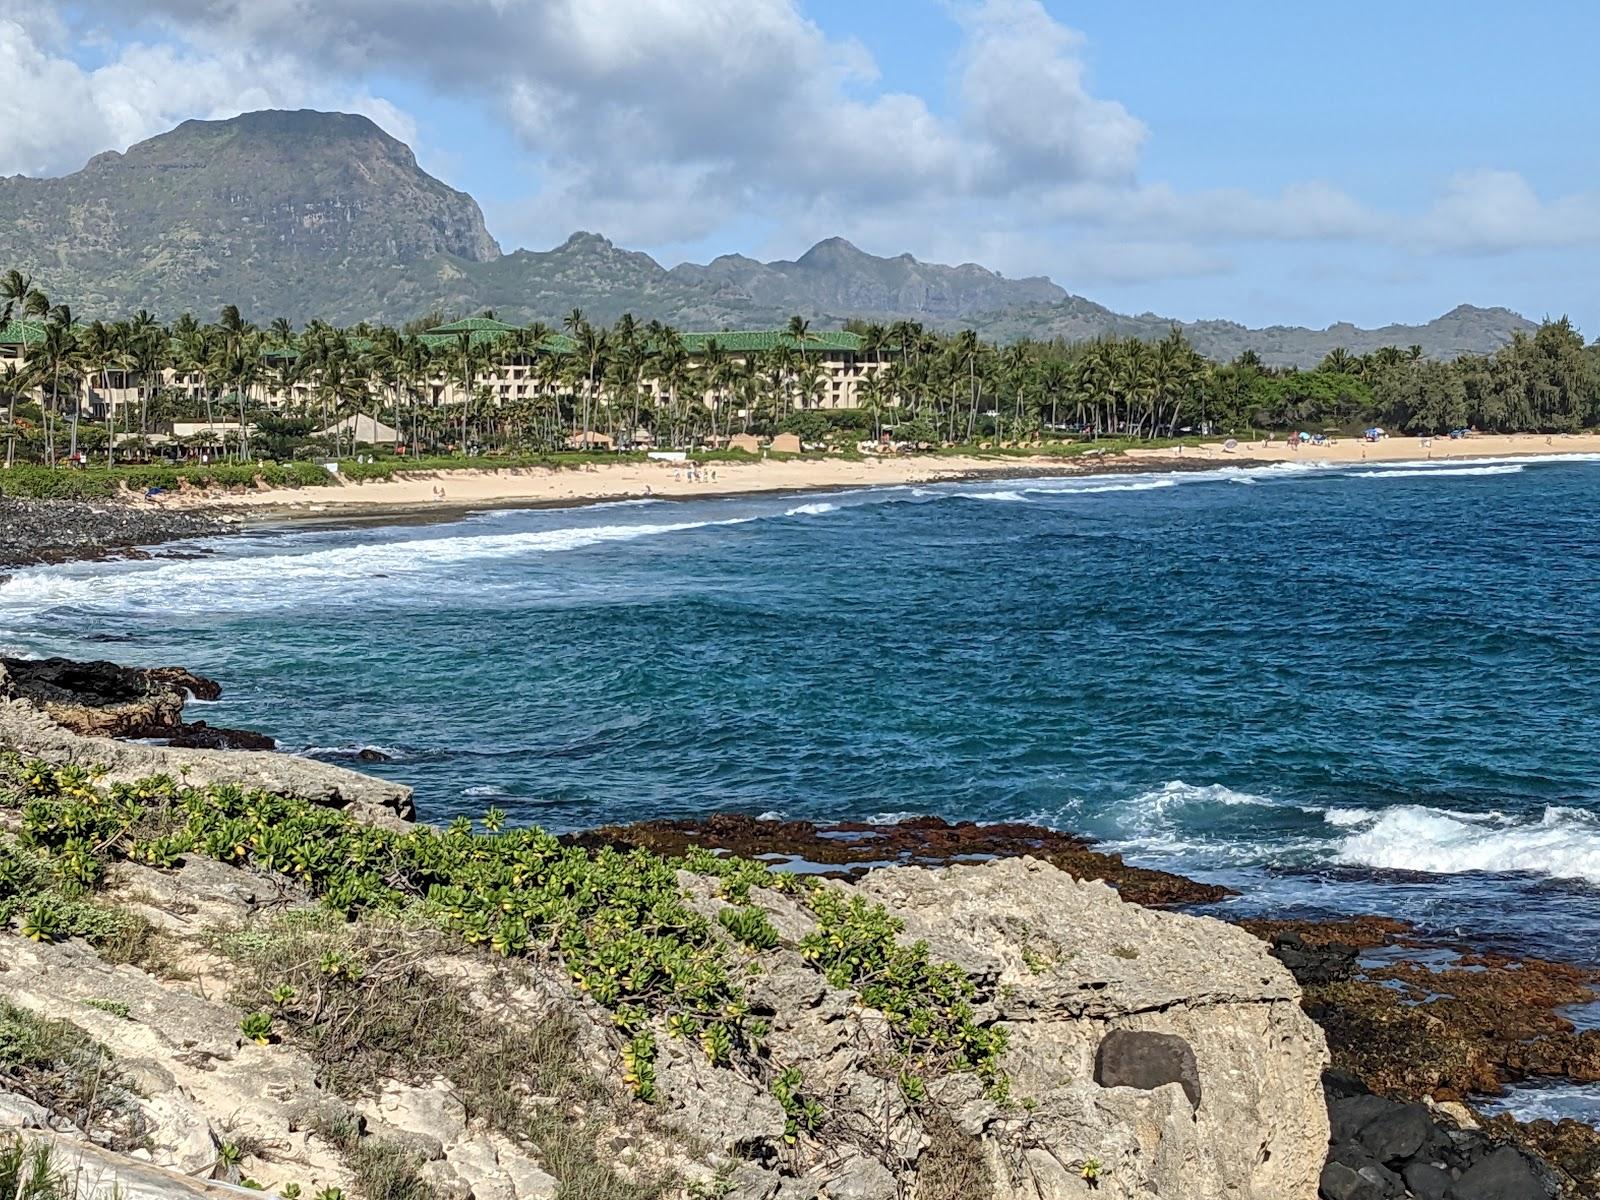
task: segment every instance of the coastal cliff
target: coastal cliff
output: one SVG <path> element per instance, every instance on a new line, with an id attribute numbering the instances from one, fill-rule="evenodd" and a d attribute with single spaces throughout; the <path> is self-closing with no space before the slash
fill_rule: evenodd
<path id="1" fill-rule="evenodd" d="M 411 826 L 405 788 L 281 755 L 143 745 L 72 733 L 25 697 L 0 702 L 0 747 L 12 751 L 0 792 L 6 930 L 0 943 L 0 1044 L 34 1047 L 0 1064 L 0 1118 L 117 1181 L 123 1195 L 190 1195 L 244 1183 L 288 1195 L 525 1200 L 532 1197 L 951 1198 L 1171 1197 L 1175 1200 L 1312 1200 L 1327 1157 L 1326 1048 L 1290 974 L 1254 936 L 1218 921 L 1144 908 L 1037 859 L 873 870 L 850 882 L 809 882 L 733 857 L 565 846 L 536 831 Z"/>

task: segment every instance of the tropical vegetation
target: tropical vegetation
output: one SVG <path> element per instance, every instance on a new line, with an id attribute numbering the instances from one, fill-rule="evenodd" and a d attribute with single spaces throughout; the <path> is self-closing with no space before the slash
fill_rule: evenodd
<path id="1" fill-rule="evenodd" d="M 355 454 L 355 414 L 374 416 L 397 430 L 405 457 L 504 458 L 604 447 L 705 448 L 735 433 L 796 432 L 806 443 L 847 445 L 880 437 L 932 447 L 983 442 L 1017 445 L 1108 437 L 1167 438 L 1186 433 L 1248 436 L 1259 431 L 1351 431 L 1374 423 L 1407 434 L 1458 430 L 1563 432 L 1600 425 L 1600 344 L 1588 347 L 1567 319 L 1550 321 L 1495 352 L 1443 362 L 1425 358 L 1419 347 L 1388 347 L 1360 356 L 1336 348 L 1312 371 L 1268 367 L 1251 351 L 1227 363 L 1209 362 L 1175 329 L 1157 341 L 1110 337 L 1083 343 L 1020 341 L 1004 347 L 984 342 L 974 331 L 937 334 L 914 322 L 849 323 L 844 331 L 816 332 L 801 316 L 770 334 L 692 334 L 627 314 L 606 327 L 573 310 L 559 324 L 507 325 L 489 315 L 448 323 L 437 313 L 398 328 L 364 323 L 341 329 L 316 320 L 297 331 L 284 319 L 256 328 L 230 304 L 209 324 L 187 314 L 167 326 L 143 311 L 126 320 L 82 322 L 66 305 L 52 304 L 27 275 L 13 269 L 0 278 L 0 341 L 24 347 L 23 357 L 0 361 L 6 465 L 148 459 L 154 434 L 182 420 L 205 423 L 188 450 L 244 466 Z M 851 355 L 856 366 L 856 408 L 833 409 L 824 352 Z M 120 403 L 102 403 L 115 380 Z"/>
<path id="2" fill-rule="evenodd" d="M 193 854 L 273 874 L 304 888 L 340 919 L 414 920 L 461 945 L 505 958 L 537 957 L 560 964 L 575 986 L 612 1015 L 624 1081 L 642 1101 L 654 1100 L 658 1037 L 682 1039 L 714 1066 L 738 1070 L 767 1083 L 786 1110 L 792 1137 L 816 1128 L 827 1114 L 796 1072 L 773 1058 L 767 1022 L 750 1009 L 743 983 L 780 939 L 760 906 L 760 889 L 787 894 L 810 911 L 816 928 L 795 947 L 833 986 L 855 992 L 862 1004 L 883 1014 L 895 1054 L 891 1067 L 909 1101 L 920 1100 L 923 1077 L 970 1070 L 997 1096 L 1005 1093 L 1005 1032 L 980 1023 L 974 1008 L 975 984 L 958 966 L 935 959 L 923 943 L 902 944 L 903 925 L 883 908 L 801 876 L 775 873 L 759 862 L 693 850 L 679 860 L 642 850 L 590 849 L 565 843 L 538 828 L 504 828 L 504 815 L 491 810 L 479 828 L 462 818 L 446 827 L 381 828 L 308 801 L 230 786 L 190 787 L 164 777 L 103 786 L 98 770 L 13 759 L 0 762 L 0 808 L 11 808 L 15 836 L 0 839 L 0 926 L 17 923 L 25 936 L 48 943 L 79 935 L 101 945 L 126 937 L 124 913 L 96 902 L 97 890 L 116 859 L 169 870 Z M 307 978 L 279 979 L 241 1015 L 240 1035 L 265 1046 L 292 1029 L 313 1037 L 326 981 L 357 978 L 362 966 L 341 951 L 319 955 Z M 714 922 L 692 906 L 679 879 L 681 869 L 710 879 L 725 907 Z"/>

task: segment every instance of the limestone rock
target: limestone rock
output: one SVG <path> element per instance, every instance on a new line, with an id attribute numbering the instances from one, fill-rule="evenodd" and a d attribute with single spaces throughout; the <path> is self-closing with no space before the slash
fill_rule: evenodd
<path id="1" fill-rule="evenodd" d="M 50 1129 L 52 1124 L 50 1111 L 25 1097 L 6 1092 L 0 1092 L 0 1130 L 31 1129 Z"/>
<path id="2" fill-rule="evenodd" d="M 191 785 L 231 784 L 277 792 L 348 810 L 367 819 L 386 822 L 399 818 L 409 819 L 413 811 L 410 788 L 332 765 L 284 754 L 246 751 L 185 749 L 114 740 L 109 737 L 79 735 L 59 724 L 27 700 L 0 698 L 0 745 L 54 763 L 105 766 L 113 782 L 162 774 Z"/>
<path id="3" fill-rule="evenodd" d="M 1293 978 L 1251 934 L 1214 920 L 1139 908 L 1100 883 L 1080 882 L 1037 860 L 1013 859 L 932 871 L 898 868 L 871 872 L 858 887 L 906 920 L 906 937 L 926 940 L 934 956 L 955 961 L 986 984 L 977 1010 L 1009 1031 L 1006 1061 L 1013 1097 L 1034 1102 L 1025 1121 L 994 1121 L 982 1133 L 987 1153 L 1005 1169 L 996 1183 L 1001 1200 L 1088 1196 L 1085 1164 L 1098 1164 L 1092 1193 L 1104 1200 L 1155 1196 L 1188 1200 L 1313 1200 L 1327 1151 L 1328 1119 L 1320 1078 L 1328 1057 L 1321 1033 L 1301 1010 Z M 1180 1080 L 1148 1091 L 1095 1084 L 1095 1056 L 1107 1036 L 1118 1030 L 1181 1039 L 1193 1056 L 1195 1105 Z"/>

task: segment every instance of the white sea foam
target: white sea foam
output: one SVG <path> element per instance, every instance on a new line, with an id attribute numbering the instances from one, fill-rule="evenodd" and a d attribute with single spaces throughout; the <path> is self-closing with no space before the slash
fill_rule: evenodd
<path id="1" fill-rule="evenodd" d="M 515 533 L 469 536 L 461 534 L 332 547 L 293 552 L 224 554 L 209 558 L 149 563 L 92 564 L 27 570 L 0 584 L 0 610 L 21 615 L 67 605 L 93 611 L 260 611 L 297 607 L 322 599 L 370 598 L 374 577 L 405 581 L 434 593 L 441 578 L 467 562 L 534 556 L 713 527 L 740 525 L 759 518 L 748 516 L 714 521 L 598 525 Z"/>
<path id="2" fill-rule="evenodd" d="M 1600 1126 L 1600 1085 L 1559 1083 L 1510 1088 L 1503 1096 L 1478 1098 L 1474 1103 L 1492 1114 L 1508 1113 L 1522 1121 L 1574 1119 L 1588 1124 Z"/>
<path id="3" fill-rule="evenodd" d="M 803 516 L 817 516 L 837 511 L 839 507 L 837 504 L 825 502 L 815 502 L 800 505 L 789 509 L 783 514 L 788 517 Z"/>
<path id="4" fill-rule="evenodd" d="M 474 785 L 464 789 L 462 795 L 466 797 L 480 798 L 493 797 L 501 797 L 509 795 L 504 787 L 497 785 Z"/>
<path id="5" fill-rule="evenodd" d="M 1120 807 L 1119 822 L 1125 832 L 1140 840 L 1147 840 L 1169 850 L 1175 846 L 1181 827 L 1204 824 L 1200 811 L 1206 808 L 1265 807 L 1277 807 L 1276 802 L 1268 797 L 1237 791 L 1220 784 L 1192 785 L 1179 779 L 1164 784 L 1159 788 L 1136 795 Z"/>
<path id="6" fill-rule="evenodd" d="M 1000 491 L 971 493 L 957 493 L 963 498 L 982 501 L 1013 503 L 1027 503 L 1027 498 L 1021 493 L 1014 490 L 1004 490 Z"/>
<path id="7" fill-rule="evenodd" d="M 1354 829 L 1339 845 L 1334 858 L 1340 863 L 1383 869 L 1412 870 L 1438 874 L 1473 872 L 1526 872 L 1550 877 L 1578 879 L 1600 884 L 1600 819 L 1595 814 L 1567 807 L 1548 806 L 1539 819 L 1516 820 L 1499 813 L 1467 814 L 1407 804 L 1373 813 L 1364 821 L 1351 823 Z"/>
<path id="8" fill-rule="evenodd" d="M 1351 809 L 1319 809 L 1307 807 L 1301 810 L 1311 815 L 1321 815 L 1328 825 L 1338 828 L 1350 828 L 1357 827 L 1377 819 L 1378 813 L 1372 810 L 1359 808 Z"/>
<path id="9" fill-rule="evenodd" d="M 356 758 L 361 752 L 370 750 L 382 755 L 387 759 L 397 761 L 405 760 L 409 757 L 404 751 L 391 747 L 361 743 L 353 743 L 337 746 L 311 745 L 295 752 L 298 756 L 310 758 Z"/>
<path id="10" fill-rule="evenodd" d="M 1407 467 L 1358 471 L 1353 473 L 1351 477 L 1373 479 L 1506 475 L 1521 473 L 1525 468 L 1524 464 L 1505 463 L 1473 466 Z"/>

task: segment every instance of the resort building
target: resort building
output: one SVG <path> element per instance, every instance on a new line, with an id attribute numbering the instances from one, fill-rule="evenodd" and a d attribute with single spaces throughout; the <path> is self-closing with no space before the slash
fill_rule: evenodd
<path id="1" fill-rule="evenodd" d="M 675 389 L 678 400 L 695 397 L 731 416 L 743 416 L 743 405 L 735 396 L 719 394 L 711 368 L 717 362 L 748 372 L 760 370 L 783 385 L 789 408 L 859 408 L 861 384 L 887 367 L 888 350 L 868 351 L 861 336 L 836 329 L 809 333 L 801 340 L 786 330 L 695 332 L 679 334 L 680 368 L 671 380 L 657 377 L 655 347 L 645 342 L 640 374 L 624 396 L 611 395 L 620 388 L 603 374 L 595 380 L 593 399 L 600 406 L 630 401 L 634 389 L 646 400 L 658 401 Z M 419 399 L 430 408 L 449 408 L 469 399 L 502 407 L 554 395 L 581 394 L 588 386 L 577 342 L 557 332 L 532 341 L 528 329 L 486 317 L 473 317 L 430 328 L 417 337 L 436 357 Z M 238 412 L 238 396 L 218 394 L 203 372 L 185 364 L 175 341 L 172 356 L 152 380 L 123 363 L 79 366 L 76 381 L 63 380 L 60 387 L 76 396 L 86 418 L 99 419 L 142 401 L 148 391 L 183 398 L 192 408 L 210 399 L 219 420 Z M 322 379 L 292 368 L 303 352 L 295 346 L 273 345 L 262 350 L 263 368 L 247 399 L 270 409 L 316 413 L 323 394 Z M 46 341 L 47 325 L 37 321 L 15 321 L 0 327 L 0 376 L 40 364 Z M 372 373 L 364 385 L 378 403 L 387 395 L 388 384 Z M 472 351 L 470 381 L 463 379 L 460 350 L 464 343 Z M 39 373 L 32 378 L 29 393 L 39 400 L 49 381 Z M 360 355 L 374 348 L 372 340 L 353 336 L 347 344 Z"/>

